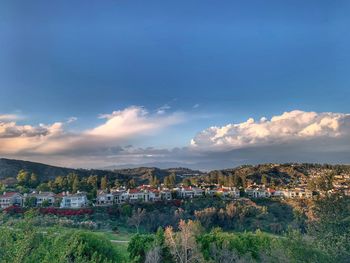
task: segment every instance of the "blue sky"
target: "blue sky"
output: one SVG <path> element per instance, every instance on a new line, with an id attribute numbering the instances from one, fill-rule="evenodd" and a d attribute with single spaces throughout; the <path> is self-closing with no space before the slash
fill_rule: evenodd
<path id="1" fill-rule="evenodd" d="M 180 114 L 182 119 L 170 124 L 166 122 L 157 132 L 145 138 L 142 132 L 125 141 L 114 140 L 112 144 L 169 149 L 176 147 L 187 147 L 197 134 L 212 126 L 224 126 L 231 123 L 243 123 L 249 118 L 259 119 L 264 116 L 270 118 L 290 111 L 349 113 L 350 86 L 350 35 L 348 31 L 350 5 L 349 1 L 256 1 L 94 1 L 5 1 L 0 2 L 0 115 L 16 115 L 15 121 L 18 126 L 29 125 L 36 128 L 40 123 L 48 125 L 58 122 L 65 123 L 72 115 L 78 119 L 63 129 L 65 133 L 81 134 L 105 123 L 106 119 L 97 118 L 101 114 L 109 114 L 136 106 L 147 108 L 147 118 L 157 122 L 157 111 L 163 106 L 163 118 Z M 5 156 L 11 156 L 47 161 L 26 149 L 25 153 L 21 151 L 1 152 Z M 139 160 L 135 163 L 147 163 L 147 160 Z M 63 157 L 59 164 L 66 164 Z M 6 122 L 14 121 L 6 117 Z M 67 163 L 72 166 L 81 164 Z"/>

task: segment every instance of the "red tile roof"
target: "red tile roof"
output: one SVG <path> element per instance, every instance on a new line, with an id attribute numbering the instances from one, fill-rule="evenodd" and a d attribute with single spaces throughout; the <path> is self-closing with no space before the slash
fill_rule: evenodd
<path id="1" fill-rule="evenodd" d="M 4 198 L 8 198 L 13 196 L 19 193 L 16 192 L 7 192 L 2 195 L 0 197 Z"/>

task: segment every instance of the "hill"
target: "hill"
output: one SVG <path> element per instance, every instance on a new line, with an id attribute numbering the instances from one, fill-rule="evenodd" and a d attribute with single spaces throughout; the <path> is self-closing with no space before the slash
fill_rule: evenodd
<path id="1" fill-rule="evenodd" d="M 0 181 L 13 182 L 19 171 L 23 169 L 30 173 L 35 173 L 41 182 L 43 182 L 54 179 L 58 176 L 64 176 L 70 173 L 74 173 L 81 177 L 87 177 L 91 175 L 96 175 L 99 177 L 106 176 L 111 180 L 119 179 L 122 182 L 126 182 L 127 180 L 134 179 L 139 183 L 143 183 L 147 182 L 151 175 L 155 175 L 159 179 L 163 181 L 164 177 L 174 173 L 181 177 L 184 176 L 191 176 L 203 174 L 202 172 L 184 168 L 177 168 L 161 169 L 154 167 L 142 167 L 126 169 L 105 170 L 97 169 L 78 169 L 59 167 L 28 161 L 0 158 Z"/>

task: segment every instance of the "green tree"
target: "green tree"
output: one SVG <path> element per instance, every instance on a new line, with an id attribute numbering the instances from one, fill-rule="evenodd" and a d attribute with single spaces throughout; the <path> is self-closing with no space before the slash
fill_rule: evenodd
<path id="1" fill-rule="evenodd" d="M 323 249 L 337 262 L 346 262 L 350 257 L 350 197 L 339 194 L 333 194 L 316 200 L 313 209 L 315 220 L 312 220 L 309 225 L 309 234 L 315 237 L 318 244 Z"/>
<path id="2" fill-rule="evenodd" d="M 108 189 L 108 181 L 107 176 L 105 176 L 101 178 L 101 190 L 105 190 Z"/>
<path id="3" fill-rule="evenodd" d="M 80 181 L 78 176 L 77 175 L 74 179 L 73 183 L 72 184 L 72 192 L 75 193 L 80 190 Z"/>
<path id="4" fill-rule="evenodd" d="M 145 234 L 141 235 L 142 234 L 135 234 L 131 239 L 128 246 L 127 250 L 129 253 L 129 255 L 131 262 L 140 263 L 146 262 L 145 261 L 146 257 L 146 253 L 151 249 L 155 240 L 155 239 L 154 235 L 149 234 Z"/>
<path id="5" fill-rule="evenodd" d="M 32 173 L 30 177 L 29 185 L 34 188 L 36 188 L 38 186 L 39 182 L 38 176 L 34 173 Z"/>
<path id="6" fill-rule="evenodd" d="M 149 180 L 149 184 L 153 187 L 157 187 L 159 185 L 159 181 L 158 179 L 155 175 L 151 175 L 150 179 Z"/>
<path id="7" fill-rule="evenodd" d="M 36 197 L 31 196 L 31 197 L 26 198 L 24 203 L 25 207 L 27 207 L 31 208 L 36 207 L 37 203 L 37 201 Z"/>
<path id="8" fill-rule="evenodd" d="M 136 187 L 136 183 L 134 179 L 130 179 L 132 180 L 129 180 L 127 184 L 127 188 L 131 189 Z"/>
<path id="9" fill-rule="evenodd" d="M 20 170 L 17 176 L 17 181 L 19 185 L 25 186 L 29 186 L 30 178 L 30 176 L 28 172 L 24 170 Z"/>

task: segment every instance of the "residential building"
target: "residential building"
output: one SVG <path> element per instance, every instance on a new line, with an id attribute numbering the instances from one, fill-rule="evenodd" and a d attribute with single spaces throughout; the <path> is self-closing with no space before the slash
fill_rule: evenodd
<path id="1" fill-rule="evenodd" d="M 234 187 L 220 187 L 222 188 L 218 188 L 216 191 L 217 194 L 225 198 L 238 198 L 240 197 L 240 193 L 239 189 L 238 189 Z"/>
<path id="2" fill-rule="evenodd" d="M 60 206 L 62 208 L 79 208 L 86 207 L 88 204 L 88 200 L 85 192 L 79 192 L 75 194 L 67 194 L 62 197 L 62 200 Z"/>
<path id="3" fill-rule="evenodd" d="M 200 197 L 204 195 L 204 190 L 200 188 L 196 187 L 181 187 L 176 189 L 177 193 L 177 196 L 181 198 L 189 198 Z"/>
<path id="4" fill-rule="evenodd" d="M 266 189 L 257 187 L 258 188 L 246 188 L 245 191 L 248 196 L 248 197 L 253 198 L 265 198 L 270 197 L 270 194 Z"/>
<path id="5" fill-rule="evenodd" d="M 115 200 L 115 195 L 112 193 L 108 193 L 105 191 L 99 191 L 97 194 L 96 201 L 96 205 L 99 206 L 109 206 L 114 204 Z"/>
<path id="6" fill-rule="evenodd" d="M 0 196 L 0 208 L 3 209 L 4 209 L 11 206 L 23 206 L 23 197 L 20 193 L 14 192 L 5 192 L 1 195 Z"/>
<path id="7" fill-rule="evenodd" d="M 35 205 L 39 207 L 41 206 L 46 202 L 48 206 L 52 206 L 55 202 L 55 194 L 51 192 L 40 192 L 38 193 L 34 192 L 25 196 L 25 199 L 30 198 L 35 198 Z"/>
<path id="8" fill-rule="evenodd" d="M 303 189 L 299 189 L 295 188 L 297 189 L 288 189 L 283 191 L 284 197 L 287 198 L 312 198 L 313 196 L 312 191 L 307 190 Z"/>

